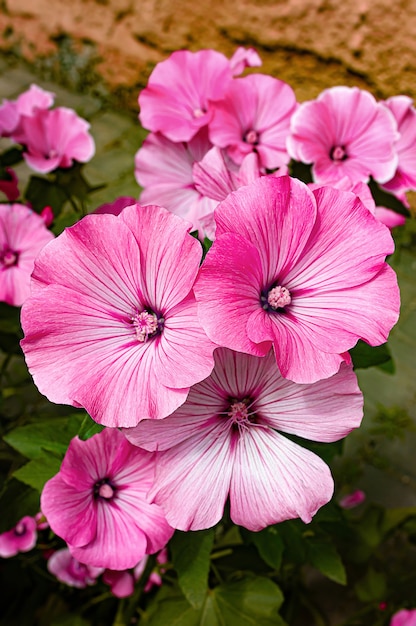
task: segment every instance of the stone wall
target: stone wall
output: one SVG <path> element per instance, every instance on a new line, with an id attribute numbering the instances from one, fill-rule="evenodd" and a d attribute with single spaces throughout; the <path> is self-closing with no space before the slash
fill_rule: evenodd
<path id="1" fill-rule="evenodd" d="M 89 79 L 87 69 L 100 75 L 110 90 L 126 89 L 136 93 L 139 87 L 144 85 L 153 66 L 178 47 L 196 50 L 210 46 L 230 55 L 237 45 L 251 45 L 257 49 L 264 61 L 263 71 L 284 79 L 293 86 L 300 101 L 314 97 L 324 88 L 340 83 L 365 87 L 381 98 L 400 93 L 416 96 L 416 0 L 237 0 L 212 0 L 208 3 L 190 0 L 73 0 L 0 0 L 0 48 L 10 50 L 31 61 L 41 59 L 45 66 L 60 62 L 65 73 L 78 72 L 79 82 Z M 72 56 L 63 54 L 62 45 L 69 42 Z"/>

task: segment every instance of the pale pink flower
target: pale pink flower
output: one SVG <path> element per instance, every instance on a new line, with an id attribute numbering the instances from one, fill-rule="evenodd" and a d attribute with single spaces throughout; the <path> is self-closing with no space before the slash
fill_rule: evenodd
<path id="1" fill-rule="evenodd" d="M 316 100 L 303 103 L 292 117 L 291 124 L 291 134 L 288 139 L 287 145 L 289 153 L 293 159 L 306 163 L 311 163 L 314 180 L 321 183 L 331 182 L 347 176 L 354 182 L 367 182 L 370 176 L 382 184 L 392 178 L 396 170 L 398 159 L 394 144 L 397 138 L 397 126 L 393 115 L 368 92 L 354 87 L 339 86 L 324 90 Z"/>
<path id="2" fill-rule="evenodd" d="M 416 190 L 416 109 L 414 108 L 412 99 L 403 95 L 399 95 L 390 98 L 382 103 L 393 115 L 398 125 L 399 137 L 395 145 L 395 148 L 398 154 L 398 162 L 397 169 L 391 179 L 384 183 L 383 188 L 396 195 L 407 207 L 408 203 L 405 196 L 405 192 L 412 190 Z"/>
<path id="3" fill-rule="evenodd" d="M 282 81 L 266 75 L 256 74 L 251 74 L 243 78 L 234 79 L 229 86 L 223 98 L 213 104 L 214 115 L 209 124 L 210 139 L 214 145 L 226 149 L 229 155 L 237 164 L 241 164 L 243 157 L 251 152 L 256 152 L 259 157 L 260 165 L 265 168 L 274 169 L 288 163 L 290 158 L 286 148 L 286 141 L 289 134 L 290 119 L 297 107 L 296 97 L 291 87 Z"/>
<path id="4" fill-rule="evenodd" d="M 16 526 L 10 530 L 0 534 L 0 557 L 5 558 L 13 557 L 20 552 L 27 552 L 31 550 L 35 547 L 37 539 L 37 534 L 36 530 L 37 526 L 36 521 L 33 517 L 25 516 L 16 524 Z"/>
<path id="5" fill-rule="evenodd" d="M 90 585 L 96 584 L 98 576 L 105 570 L 81 563 L 72 556 L 69 548 L 63 548 L 53 553 L 48 560 L 47 565 L 48 571 L 56 577 L 61 582 L 69 586 L 77 588 L 84 588 Z"/>
<path id="6" fill-rule="evenodd" d="M 262 177 L 257 181 L 232 193 L 215 209 L 216 239 L 206 257 L 194 287 L 201 322 L 209 337 L 219 345 L 258 356 L 264 356 L 273 344 L 277 363 L 283 376 L 300 383 L 310 383 L 334 374 L 344 360 L 350 360 L 347 352 L 361 338 L 372 346 L 384 343 L 399 314 L 399 294 L 395 273 L 385 262 L 385 257 L 394 250 L 393 240 L 387 228 L 376 220 L 355 194 L 324 186 L 312 192 L 300 181 L 286 177 Z"/>
<path id="7" fill-rule="evenodd" d="M 17 127 L 20 119 L 20 116 L 17 110 L 16 103 L 15 101 L 4 100 L 0 108 L 0 137 L 9 137 Z"/>
<path id="8" fill-rule="evenodd" d="M 364 502 L 366 498 L 366 493 L 361 490 L 357 490 L 348 494 L 347 494 L 340 499 L 339 504 L 342 508 L 347 509 L 351 509 L 356 507 Z"/>
<path id="9" fill-rule="evenodd" d="M 205 232 L 201 225 L 201 221 L 207 216 L 212 216 L 217 202 L 199 192 L 196 188 L 193 178 L 193 165 L 201 160 L 213 144 L 209 142 L 207 129 L 203 128 L 188 142 L 173 142 L 159 134 L 150 134 L 146 139 L 135 157 L 135 176 L 138 183 L 144 188 L 140 196 L 140 204 L 160 204 L 173 213 L 192 223 L 192 230 L 198 230 L 203 240 Z"/>
<path id="10" fill-rule="evenodd" d="M 404 216 L 390 209 L 376 205 L 370 189 L 366 183 L 360 182 L 354 183 L 346 176 L 338 180 L 324 184 L 327 186 L 346 191 L 351 191 L 357 195 L 362 202 L 376 219 L 391 229 L 398 226 L 404 225 L 406 220 Z M 311 190 L 318 189 L 323 184 L 311 183 L 307 185 Z"/>
<path id="11" fill-rule="evenodd" d="M 135 198 L 127 196 L 120 196 L 112 202 L 103 204 L 98 207 L 94 212 L 96 214 L 100 214 L 109 213 L 115 215 L 119 215 L 123 209 L 129 206 L 136 204 L 138 202 Z"/>
<path id="12" fill-rule="evenodd" d="M 406 609 L 402 609 L 393 615 L 389 626 L 416 626 L 416 609 L 412 609 L 408 610 Z"/>
<path id="13" fill-rule="evenodd" d="M 121 570 L 134 567 L 144 555 L 156 552 L 165 546 L 173 533 L 160 508 L 147 502 L 146 495 L 153 482 L 154 474 L 154 455 L 131 445 L 118 429 L 105 429 L 84 442 L 77 437 L 72 439 L 58 474 L 46 483 L 41 496 L 41 506 L 53 532 L 65 540 L 73 557 L 90 566 Z"/>
<path id="14" fill-rule="evenodd" d="M 103 575 L 103 582 L 110 586 L 112 595 L 118 598 L 123 598 L 131 596 L 134 592 L 135 580 L 132 572 L 127 570 L 121 571 L 106 569 Z M 146 555 L 141 561 L 147 562 L 148 557 Z"/>
<path id="15" fill-rule="evenodd" d="M 162 506 L 170 525 L 181 530 L 196 530 L 211 527 L 221 519 L 225 503 L 229 496 L 231 518 L 233 522 L 255 531 L 272 524 L 299 517 L 308 524 L 317 510 L 332 498 L 333 481 L 328 467 L 319 457 L 285 437 L 284 433 L 323 442 L 333 442 L 343 437 L 361 423 L 363 401 L 352 368 L 344 364 L 335 377 L 310 385 L 299 385 L 281 377 L 272 354 L 259 358 L 221 348 L 215 351 L 215 367 L 210 377 L 193 387 L 185 404 L 171 416 L 159 422 L 144 422 L 126 432 L 126 436 L 135 444 L 149 450 L 157 450 L 156 477 L 148 497 Z"/>
<path id="16" fill-rule="evenodd" d="M 212 116 L 212 101 L 222 98 L 228 85 L 232 80 L 233 73 L 229 60 L 222 54 L 213 50 L 203 50 L 196 52 L 191 52 L 187 50 L 174 51 L 168 59 L 156 65 L 149 78 L 147 87 L 141 92 L 139 97 L 140 113 L 139 118 L 143 127 L 153 132 L 160 132 L 172 141 L 189 141 L 199 129 L 208 124 Z"/>
<path id="17" fill-rule="evenodd" d="M 29 89 L 19 95 L 15 101 L 4 101 L 4 103 L 0 108 L 0 127 L 6 123 L 6 131 L 3 135 L 11 136 L 14 141 L 18 143 L 25 143 L 25 135 L 21 123 L 22 116 L 30 117 L 34 116 L 40 110 L 44 110 L 48 109 L 53 105 L 54 99 L 54 94 L 41 88 L 34 84 L 32 84 Z"/>
<path id="18" fill-rule="evenodd" d="M 34 267 L 34 260 L 44 245 L 54 238 L 53 234 L 47 229 L 42 218 L 26 206 L 19 204 L 0 204 L 0 301 L 16 306 L 22 305 L 30 293 L 30 277 Z"/>
<path id="19" fill-rule="evenodd" d="M 28 366 L 40 391 L 53 402 L 83 406 L 96 421 L 108 426 L 135 426 L 141 419 L 166 417 L 186 400 L 190 386 L 206 377 L 212 370 L 214 345 L 204 333 L 197 316 L 197 308 L 192 289 L 202 255 L 201 244 L 188 233 L 189 225 L 163 208 L 135 205 L 123 209 L 119 216 L 108 214 L 87 216 L 63 233 L 41 252 L 36 261 L 32 284 L 32 294 L 22 311 L 22 323 L 25 334 L 22 344 Z"/>
<path id="20" fill-rule="evenodd" d="M 23 136 L 19 142 L 25 145 L 24 157 L 26 162 L 35 172 L 47 173 L 59 168 L 70 168 L 75 160 L 83 163 L 90 160 L 96 151 L 94 141 L 88 130 L 90 126 L 85 120 L 81 118 L 71 109 L 63 107 L 59 107 L 51 110 L 41 109 L 36 111 L 34 115 L 21 117 L 19 127 Z"/>

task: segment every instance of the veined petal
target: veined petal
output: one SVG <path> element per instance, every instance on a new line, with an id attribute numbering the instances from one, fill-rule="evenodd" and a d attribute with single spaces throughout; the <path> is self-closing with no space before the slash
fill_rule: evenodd
<path id="1" fill-rule="evenodd" d="M 231 517 L 234 522 L 256 532 L 269 525 L 299 517 L 306 523 L 310 522 L 317 510 L 331 499 L 333 492 L 333 481 L 328 466 L 318 457 L 309 451 L 297 445 L 271 429 L 260 427 L 251 427 L 242 434 L 236 447 L 234 467 L 231 480 L 230 493 Z"/>

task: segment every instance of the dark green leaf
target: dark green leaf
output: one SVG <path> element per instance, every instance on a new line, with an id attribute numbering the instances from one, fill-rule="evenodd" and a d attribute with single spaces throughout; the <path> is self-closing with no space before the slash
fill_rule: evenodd
<path id="1" fill-rule="evenodd" d="M 210 564 L 210 555 L 213 544 L 214 536 L 214 529 L 191 532 L 186 533 L 177 530 L 170 543 L 173 563 L 178 575 L 178 579 L 179 585 L 189 603 L 195 608 L 201 608 L 206 593 L 208 582 L 208 576 Z"/>
<path id="2" fill-rule="evenodd" d="M 307 550 L 308 558 L 312 565 L 318 569 L 324 575 L 338 584 L 345 585 L 347 581 L 345 569 L 340 556 L 337 550 L 330 539 L 319 538 L 311 537 L 308 543 L 308 548 Z"/>
<path id="3" fill-rule="evenodd" d="M 5 167 L 9 167 L 15 165 L 23 160 L 23 155 L 22 157 L 23 149 L 16 147 L 12 147 L 7 150 L 0 155 L 0 164 Z"/>
<path id="4" fill-rule="evenodd" d="M 355 586 L 355 590 L 358 597 L 362 602 L 371 602 L 384 600 L 386 596 L 386 580 L 384 574 L 375 570 L 370 566 L 366 574 Z"/>
<path id="5" fill-rule="evenodd" d="M 94 435 L 100 432 L 104 429 L 104 426 L 97 424 L 87 413 L 82 422 L 79 430 L 78 435 L 81 440 L 86 440 L 90 438 Z"/>
<path id="6" fill-rule="evenodd" d="M 46 206 L 50 206 L 52 208 L 55 218 L 62 210 L 64 205 L 68 199 L 68 197 L 64 190 L 58 185 L 46 179 L 32 175 L 25 192 L 25 198 L 31 205 L 34 211 L 40 213 Z"/>
<path id="7" fill-rule="evenodd" d="M 14 472 L 13 476 L 25 484 L 35 489 L 40 493 L 47 481 L 59 472 L 62 460 L 60 457 L 45 451 L 42 456 L 31 461 Z"/>
<path id="8" fill-rule="evenodd" d="M 7 443 L 23 455 L 30 459 L 35 459 L 43 455 L 44 450 L 52 452 L 63 457 L 70 441 L 78 432 L 82 419 L 82 415 L 68 417 L 45 420 L 19 427 L 9 432 L 4 438 Z"/>
<path id="9" fill-rule="evenodd" d="M 31 488 L 14 479 L 10 479 L 3 487 L 0 498 L 0 533 L 12 528 L 24 515 L 34 515 L 40 510 L 39 499 L 39 493 Z"/>
<path id="10" fill-rule="evenodd" d="M 352 358 L 355 369 L 362 368 L 368 368 L 374 366 L 379 366 L 384 365 L 384 370 L 388 361 L 393 361 L 387 343 L 377 346 L 371 346 L 364 342 L 359 340 L 355 347 L 350 350 L 350 354 Z"/>
<path id="11" fill-rule="evenodd" d="M 281 564 L 284 547 L 284 544 L 281 536 L 279 533 L 277 526 L 271 526 L 259 532 L 249 532 L 249 539 L 256 547 L 260 555 L 264 562 L 274 569 L 279 571 Z"/>
<path id="12" fill-rule="evenodd" d="M 12 333 L 20 337 L 23 337 L 20 324 L 20 307 L 14 307 L 7 304 L 1 301 L 0 306 L 0 331 L 6 333 Z"/>

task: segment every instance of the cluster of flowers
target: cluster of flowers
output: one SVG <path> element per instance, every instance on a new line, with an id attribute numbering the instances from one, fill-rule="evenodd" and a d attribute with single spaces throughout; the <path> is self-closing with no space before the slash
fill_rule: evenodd
<path id="1" fill-rule="evenodd" d="M 33 84 L 14 101 L 5 100 L 0 107 L 0 135 L 23 147 L 23 157 L 30 169 L 44 174 L 52 172 L 59 168 L 70 168 L 74 162 L 85 162 L 91 159 L 95 151 L 94 141 L 88 130 L 90 125 L 71 109 L 63 107 L 52 108 L 55 95 Z M 0 300 L 14 306 L 21 306 L 30 293 L 30 276 L 34 266 L 34 260 L 43 246 L 53 238 L 53 234 L 47 228 L 53 221 L 52 209 L 47 205 L 39 216 L 29 206 L 14 202 L 20 198 L 19 181 L 13 168 L 5 167 L 0 180 L 0 190 L 9 202 L 0 204 Z"/>
<path id="2" fill-rule="evenodd" d="M 252 531 L 298 516 L 306 523 L 333 495 L 333 481 L 328 466 L 316 455 L 294 441 L 293 436 L 320 442 L 338 441 L 361 423 L 363 402 L 348 352 L 360 338 L 373 346 L 384 343 L 399 314 L 399 294 L 395 274 L 384 260 L 394 249 L 389 229 L 374 217 L 375 206 L 366 184 L 370 176 L 384 184 L 393 181 L 400 167 L 406 173 L 407 146 L 403 147 L 393 111 L 358 89 L 331 89 L 314 103 L 298 104 L 290 87 L 277 79 L 257 74 L 235 78 L 245 67 L 261 64 L 255 51 L 239 49 L 231 60 L 214 51 L 177 52 L 156 67 L 139 99 L 142 125 L 152 131 L 136 158 L 136 175 L 144 188 L 140 204 L 122 201 L 116 209 L 87 216 L 45 246 L 35 261 L 30 294 L 22 307 L 23 351 L 37 387 L 53 402 L 82 407 L 105 429 L 86 441 L 72 439 L 59 473 L 44 486 L 40 505 L 53 531 L 67 542 L 71 556 L 87 566 L 122 571 L 135 567 L 148 555 L 162 550 L 175 530 L 207 529 L 219 522 L 229 499 L 231 520 Z M 290 157 L 314 164 L 315 184 L 310 186 L 287 175 Z M 200 242 L 189 233 L 193 229 L 215 241 L 203 262 Z M 330 168 L 323 178 L 325 155 Z M 415 115 L 409 104 L 410 127 Z"/>

